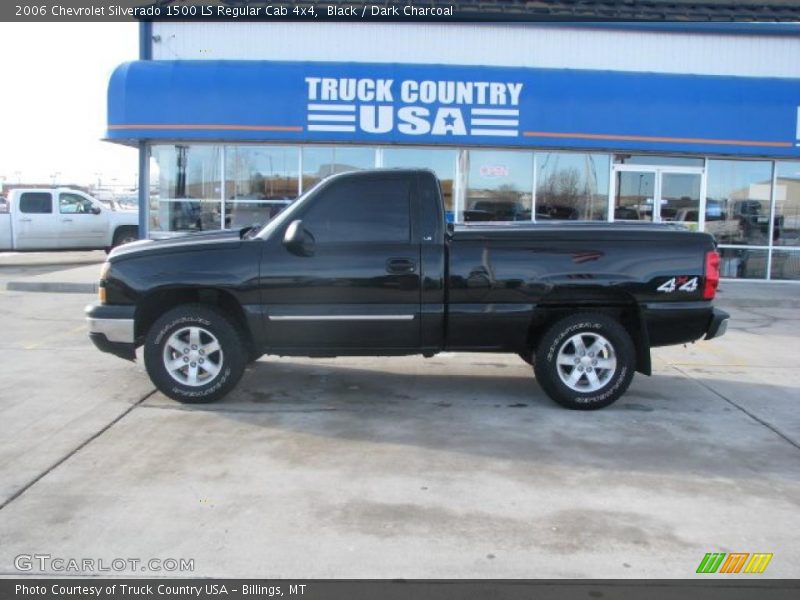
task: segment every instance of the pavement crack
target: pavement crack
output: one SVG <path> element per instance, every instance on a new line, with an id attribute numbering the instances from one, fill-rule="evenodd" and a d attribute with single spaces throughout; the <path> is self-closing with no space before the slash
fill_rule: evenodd
<path id="1" fill-rule="evenodd" d="M 719 392 L 701 380 L 694 377 L 689 373 L 673 363 L 672 367 L 679 372 L 698 385 L 709 391 L 760 424 L 770 430 L 798 450 L 800 450 L 800 445 L 778 429 L 766 421 L 760 418 L 723 394 Z"/>
<path id="2" fill-rule="evenodd" d="M 154 389 L 145 394 L 116 417 L 46 469 L 14 493 L 0 504 L 0 512 L 13 502 L 20 497 L 46 476 L 90 444 L 129 414 L 157 391 Z"/>

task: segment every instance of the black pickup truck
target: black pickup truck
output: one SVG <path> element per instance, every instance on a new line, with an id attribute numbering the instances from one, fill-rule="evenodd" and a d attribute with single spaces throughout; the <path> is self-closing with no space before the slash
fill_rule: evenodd
<path id="1" fill-rule="evenodd" d="M 719 259 L 712 236 L 669 225 L 586 223 L 516 223 L 454 226 L 446 224 L 440 186 L 432 172 L 421 170 L 379 170 L 335 175 L 320 183 L 262 228 L 196 234 L 167 240 L 135 242 L 113 250 L 101 273 L 99 303 L 86 308 L 91 338 L 99 349 L 133 361 L 141 344 L 147 373 L 161 392 L 181 402 L 208 402 L 221 398 L 237 384 L 247 363 L 265 354 L 320 357 L 344 355 L 432 355 L 444 351 L 515 353 L 532 365 L 539 384 L 551 398 L 569 409 L 597 409 L 613 403 L 628 387 L 635 371 L 651 374 L 650 348 L 722 336 L 729 315 L 711 306 L 719 280 Z"/>

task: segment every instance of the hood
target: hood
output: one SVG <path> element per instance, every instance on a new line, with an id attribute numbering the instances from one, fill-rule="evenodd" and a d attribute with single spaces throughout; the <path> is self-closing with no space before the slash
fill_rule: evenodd
<path id="1" fill-rule="evenodd" d="M 201 247 L 223 243 L 241 243 L 241 230 L 215 230 L 217 231 L 192 233 L 156 240 L 149 239 L 132 242 L 116 248 L 109 254 L 109 260 L 128 258 L 140 255 L 157 253 L 199 249 Z"/>

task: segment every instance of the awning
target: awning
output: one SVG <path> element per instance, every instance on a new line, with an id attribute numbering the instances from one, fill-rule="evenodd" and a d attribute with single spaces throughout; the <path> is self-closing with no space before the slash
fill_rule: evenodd
<path id="1" fill-rule="evenodd" d="M 143 140 L 259 141 L 289 143 L 343 143 L 599 149 L 788 157 L 800 157 L 800 80 L 555 69 L 535 69 L 476 66 L 256 61 L 137 61 L 118 66 L 109 83 L 107 139 L 131 144 Z"/>

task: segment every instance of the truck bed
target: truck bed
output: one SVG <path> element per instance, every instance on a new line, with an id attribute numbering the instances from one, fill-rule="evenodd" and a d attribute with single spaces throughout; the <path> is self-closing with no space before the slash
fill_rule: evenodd
<path id="1" fill-rule="evenodd" d="M 552 221 L 540 222 L 517 221 L 519 222 L 505 222 L 455 225 L 452 238 L 457 241 L 462 240 L 512 239 L 516 240 L 527 239 L 555 240 L 640 241 L 665 240 L 678 240 L 691 238 L 695 233 L 682 225 L 670 223 L 591 222 Z"/>

